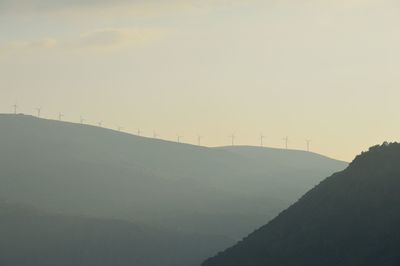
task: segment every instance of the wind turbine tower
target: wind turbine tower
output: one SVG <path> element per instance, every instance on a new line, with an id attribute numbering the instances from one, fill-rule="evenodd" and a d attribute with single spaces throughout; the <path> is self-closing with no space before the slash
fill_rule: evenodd
<path id="1" fill-rule="evenodd" d="M 12 106 L 14 109 L 14 114 L 17 114 L 18 106 L 19 105 L 15 104 Z"/>
<path id="2" fill-rule="evenodd" d="M 141 132 L 140 127 L 137 132 L 137 135 L 140 136 L 141 136 L 142 130 Z"/>
<path id="3" fill-rule="evenodd" d="M 103 121 L 99 121 L 98 124 L 99 127 L 102 127 L 103 125 Z"/>
<path id="4" fill-rule="evenodd" d="M 177 142 L 180 143 L 180 142 L 183 137 L 184 136 L 178 135 L 177 136 Z"/>
<path id="5" fill-rule="evenodd" d="M 310 145 L 312 141 L 310 140 L 306 140 L 307 152 L 310 152 Z"/>
<path id="6" fill-rule="evenodd" d="M 231 140 L 231 146 L 234 146 L 235 145 L 235 141 L 236 137 L 235 134 L 233 134 L 230 136 L 229 137 Z"/>
<path id="7" fill-rule="evenodd" d="M 86 121 L 85 120 L 81 115 L 80 119 L 80 123 L 82 124 Z"/>
<path id="8" fill-rule="evenodd" d="M 60 112 L 58 115 L 58 120 L 61 121 L 63 120 L 61 119 L 65 116 Z"/>
<path id="9" fill-rule="evenodd" d="M 264 147 L 264 142 L 263 144 L 265 137 L 263 134 L 261 134 L 260 139 L 260 143 L 261 147 Z"/>
<path id="10" fill-rule="evenodd" d="M 37 117 L 40 118 L 41 114 L 41 108 L 39 107 L 40 108 L 36 108 L 37 113 Z"/>
<path id="11" fill-rule="evenodd" d="M 201 146 L 201 141 L 203 137 L 199 135 L 198 136 L 198 146 Z"/>
<path id="12" fill-rule="evenodd" d="M 285 148 L 288 149 L 289 138 L 287 137 L 286 136 L 283 140 L 285 141 Z"/>

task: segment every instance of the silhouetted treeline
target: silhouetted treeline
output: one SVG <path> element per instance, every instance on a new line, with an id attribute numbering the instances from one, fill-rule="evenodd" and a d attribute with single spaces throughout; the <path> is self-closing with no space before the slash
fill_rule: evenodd
<path id="1" fill-rule="evenodd" d="M 385 144 L 373 147 L 367 152 L 363 153 L 354 160 L 347 169 L 326 179 L 304 196 L 296 203 L 265 226 L 257 230 L 235 246 L 206 261 L 202 266 L 353 266 L 357 265 L 370 266 L 391 266 L 400 265 L 400 193 L 400 143 Z"/>

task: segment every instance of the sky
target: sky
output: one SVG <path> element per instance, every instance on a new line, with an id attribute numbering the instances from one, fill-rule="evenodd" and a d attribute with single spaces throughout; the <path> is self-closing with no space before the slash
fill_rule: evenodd
<path id="1" fill-rule="evenodd" d="M 17 103 L 19 112 L 33 115 L 40 106 L 43 118 L 56 119 L 61 111 L 66 121 L 79 122 L 81 115 L 88 124 L 97 124 L 100 120 L 107 127 L 134 133 L 140 128 L 143 135 L 151 137 L 154 131 L 160 138 L 175 141 L 180 134 L 182 142 L 197 144 L 197 135 L 203 136 L 202 144 L 206 146 L 221 146 L 230 144 L 229 136 L 235 133 L 237 145 L 260 145 L 260 134 L 265 135 L 264 145 L 283 149 L 285 136 L 289 137 L 289 149 L 306 149 L 306 139 L 312 140 L 310 150 L 335 158 L 349 161 L 367 147 L 386 141 L 397 141 L 400 133 L 400 110 L 398 106 L 400 95 L 400 2 L 392 0 L 309 0 L 145 0 L 0 0 L 0 113 L 13 112 L 12 105 Z"/>

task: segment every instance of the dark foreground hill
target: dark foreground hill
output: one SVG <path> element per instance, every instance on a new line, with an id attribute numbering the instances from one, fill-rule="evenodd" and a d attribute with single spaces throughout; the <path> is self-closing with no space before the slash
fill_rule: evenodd
<path id="1" fill-rule="evenodd" d="M 250 231 L 262 225 L 296 200 L 309 189 L 321 181 L 323 177 L 344 169 L 348 164 L 316 154 L 300 151 L 247 147 L 206 148 L 140 137 L 112 130 L 90 126 L 35 118 L 23 115 L 0 115 L 0 196 L 14 202 L 26 203 L 51 213 L 55 212 L 68 216 L 80 215 L 124 220 L 175 233 L 178 239 L 180 234 L 198 237 L 186 238 L 188 246 L 195 246 L 203 235 L 211 244 L 214 239 L 225 239 L 213 251 L 199 242 L 194 251 L 198 253 L 196 264 L 185 264 L 185 266 L 199 265 L 202 260 L 231 245 Z M 175 251 L 164 257 L 185 258 L 177 245 Z"/>
<path id="2" fill-rule="evenodd" d="M 391 266 L 400 265 L 400 144 L 386 144 L 374 147 L 357 157 L 347 169 L 326 179 L 304 196 L 296 203 L 265 226 L 259 229 L 231 248 L 206 261 L 203 266 L 355 266 Z"/>
<path id="3" fill-rule="evenodd" d="M 157 266 L 163 265 L 170 266 L 181 266 L 194 265 L 200 258 L 216 248 L 222 239 L 214 238 L 215 243 L 210 243 L 210 237 L 177 233 L 135 224 L 129 222 L 110 219 L 91 218 L 80 216 L 68 216 L 45 212 L 28 206 L 0 201 L 0 266 L 33 266 L 98 266 L 102 265 L 113 266 L 125 266 L 140 265 Z M 170 256 L 176 252 L 181 252 L 181 257 Z M 204 253 L 200 255 L 199 250 Z M 196 237 L 196 242 L 192 240 Z"/>

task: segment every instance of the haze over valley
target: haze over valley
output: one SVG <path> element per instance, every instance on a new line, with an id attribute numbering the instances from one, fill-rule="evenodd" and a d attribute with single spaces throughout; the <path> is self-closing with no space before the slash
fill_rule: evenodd
<path id="1" fill-rule="evenodd" d="M 48 120 L 22 115 L 0 115 L 0 129 L 2 133 L 1 160 L 2 177 L 0 181 L 0 192 L 3 198 L 15 203 L 28 204 L 45 211 L 62 214 L 120 219 L 159 229 L 173 231 L 176 235 L 191 236 L 188 242 L 194 246 L 197 241 L 209 240 L 209 245 L 198 244 L 198 262 L 205 258 L 203 254 L 211 256 L 220 249 L 227 247 L 243 237 L 251 230 L 262 225 L 296 200 L 309 189 L 321 181 L 323 177 L 345 168 L 347 163 L 335 160 L 310 152 L 243 146 L 208 148 L 141 137 L 98 127 Z M 186 261 L 175 260 L 184 265 L 189 265 Z M 180 259 L 183 253 L 174 254 Z"/>
<path id="2" fill-rule="evenodd" d="M 103 0 L 0 0 L 0 266 L 400 266 L 400 229 L 399 135 L 400 61 L 400 2 L 392 0 Z"/>

